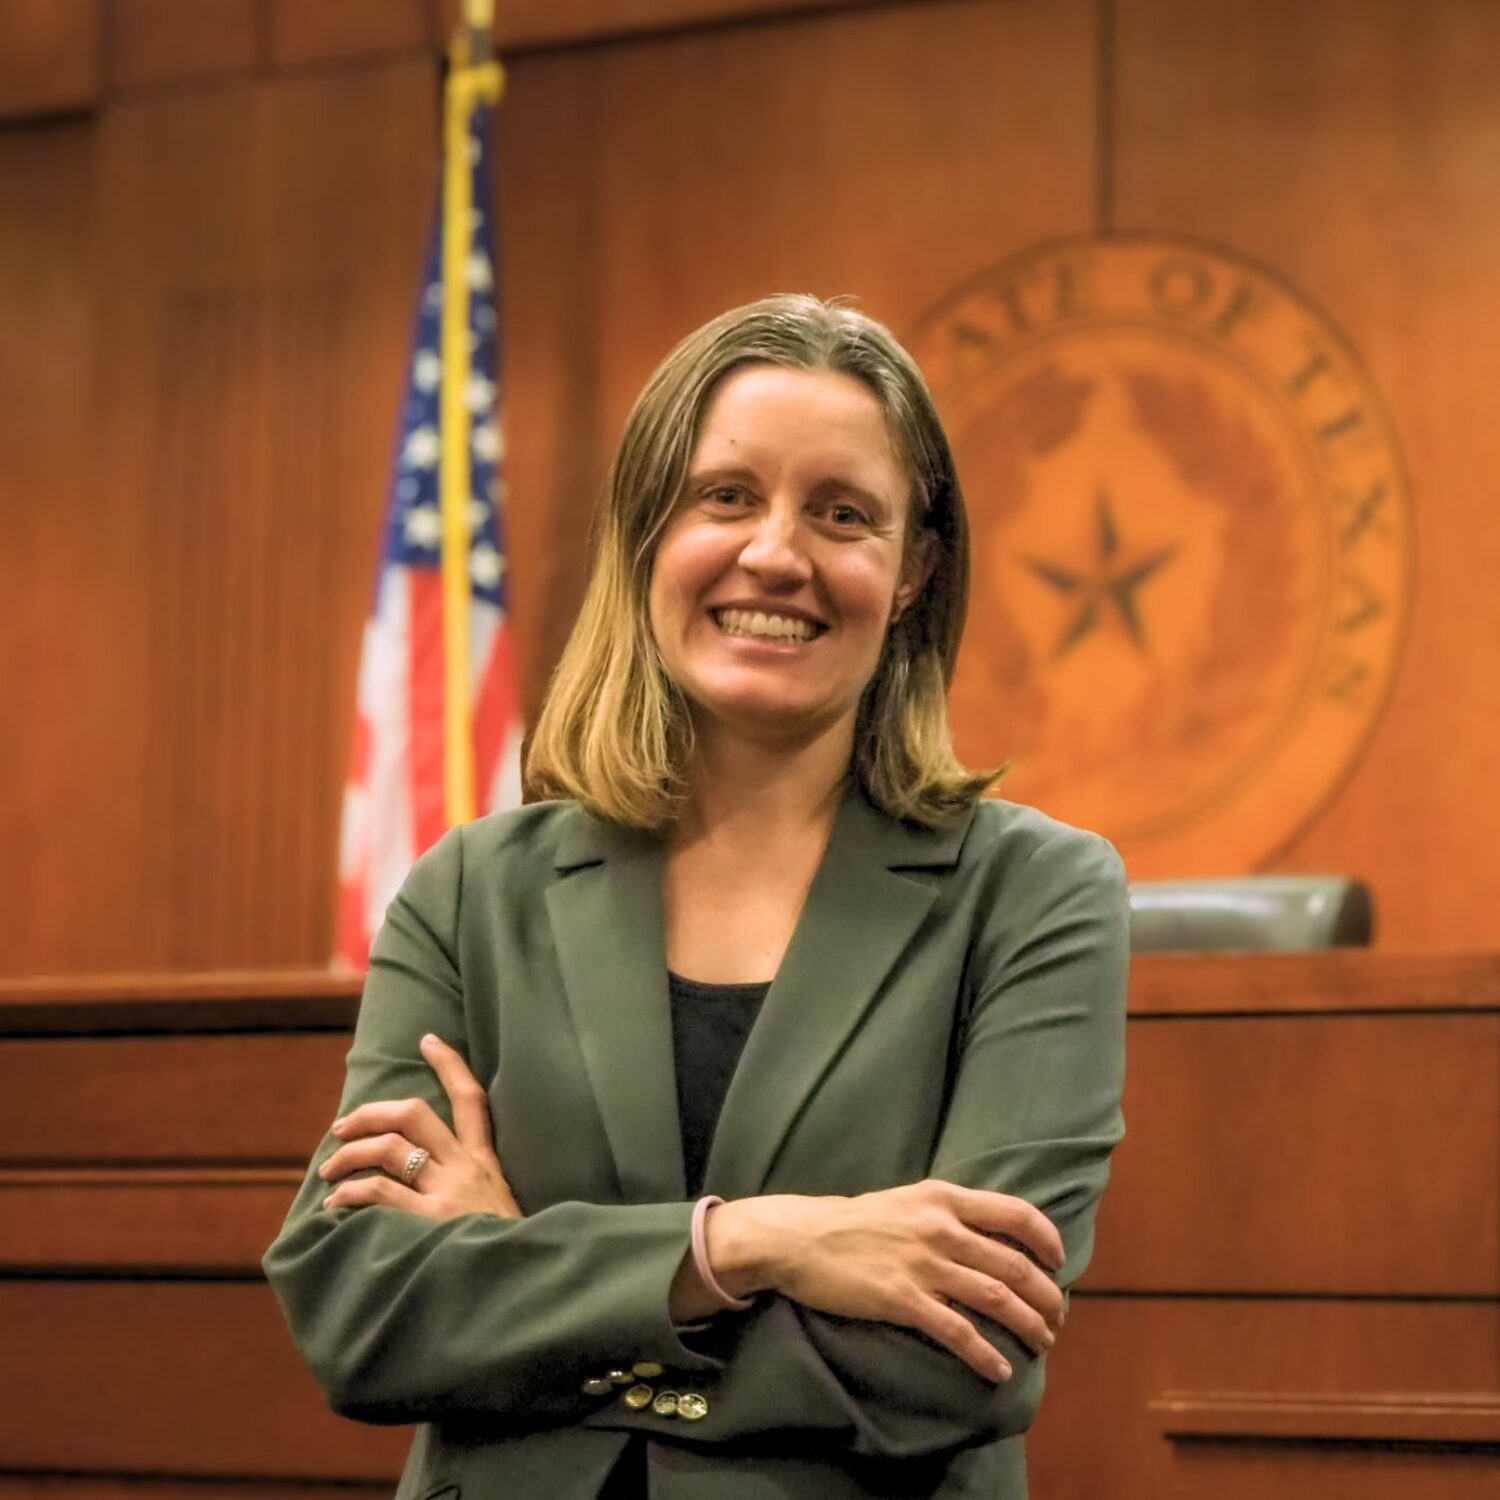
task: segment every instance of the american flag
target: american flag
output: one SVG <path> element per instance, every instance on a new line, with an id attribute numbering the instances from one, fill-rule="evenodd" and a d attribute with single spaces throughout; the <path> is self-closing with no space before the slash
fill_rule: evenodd
<path id="1" fill-rule="evenodd" d="M 440 211 L 426 261 L 372 616 L 366 622 L 359 670 L 356 721 L 342 816 L 336 962 L 364 969 L 372 937 L 413 861 L 445 831 L 443 605 L 439 492 L 443 229 Z M 504 453 L 498 406 L 496 279 L 486 153 L 488 108 L 472 111 L 469 139 L 471 190 L 466 278 L 469 290 L 469 367 L 465 397 L 471 417 L 468 568 L 471 590 L 469 646 L 475 801 L 480 814 L 520 804 L 520 724 L 512 636 L 506 617 L 506 562 L 500 522 Z"/>

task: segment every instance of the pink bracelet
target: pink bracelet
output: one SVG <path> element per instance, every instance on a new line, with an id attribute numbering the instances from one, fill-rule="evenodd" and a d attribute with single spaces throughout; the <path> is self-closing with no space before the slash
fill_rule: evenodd
<path id="1" fill-rule="evenodd" d="M 691 1239 L 694 1262 L 701 1280 L 710 1293 L 727 1309 L 746 1310 L 754 1306 L 752 1298 L 734 1298 L 721 1287 L 713 1273 L 707 1254 L 705 1225 L 708 1210 L 724 1202 L 721 1197 L 709 1195 L 699 1199 L 695 1205 L 691 1222 Z"/>

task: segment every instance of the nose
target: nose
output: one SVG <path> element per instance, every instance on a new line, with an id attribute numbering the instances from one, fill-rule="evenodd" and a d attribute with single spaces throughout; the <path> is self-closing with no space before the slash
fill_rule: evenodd
<path id="1" fill-rule="evenodd" d="M 786 586 L 806 582 L 811 576 L 811 566 L 802 532 L 800 516 L 795 506 L 772 502 L 755 517 L 752 531 L 741 550 L 738 561 L 741 567 L 768 585 L 780 584 Z"/>

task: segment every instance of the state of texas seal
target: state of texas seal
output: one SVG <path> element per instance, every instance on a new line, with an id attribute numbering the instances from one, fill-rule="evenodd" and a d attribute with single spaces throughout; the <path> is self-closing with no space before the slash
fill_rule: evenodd
<path id="1" fill-rule="evenodd" d="M 968 505 L 973 545 L 970 619 L 951 697 L 958 750 L 969 765 L 1015 762 L 1001 793 L 1112 837 L 1136 877 L 1232 873 L 1264 867 L 1298 838 L 1351 773 L 1383 710 L 1407 630 L 1414 550 L 1410 490 L 1387 411 L 1352 344 L 1310 300 L 1279 276 L 1222 247 L 1156 234 L 1054 241 L 1012 257 L 961 288 L 922 318 L 909 340 L 950 432 Z"/>

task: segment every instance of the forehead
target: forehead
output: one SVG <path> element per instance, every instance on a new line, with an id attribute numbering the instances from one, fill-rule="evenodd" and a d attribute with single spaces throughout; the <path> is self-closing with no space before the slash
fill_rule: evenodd
<path id="1" fill-rule="evenodd" d="M 754 364 L 731 373 L 714 392 L 705 411 L 692 458 L 694 468 L 729 463 L 757 466 L 807 466 L 841 470 L 864 483 L 904 491 L 908 481 L 878 399 L 858 378 L 827 370 L 805 370 Z"/>

